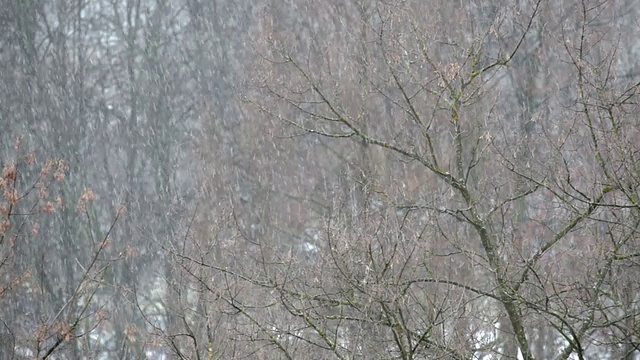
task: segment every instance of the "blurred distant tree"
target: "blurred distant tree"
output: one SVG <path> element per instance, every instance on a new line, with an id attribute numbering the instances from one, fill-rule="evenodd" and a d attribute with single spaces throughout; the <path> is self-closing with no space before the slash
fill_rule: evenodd
<path id="1" fill-rule="evenodd" d="M 2 152 L 10 157 L 12 138 L 23 133 L 25 143 L 40 151 L 57 155 L 70 161 L 69 176 L 61 186 L 61 198 L 71 199 L 81 196 L 89 183 L 96 195 L 103 200 L 88 209 L 93 219 L 91 223 L 78 222 L 74 206 L 59 209 L 55 221 L 50 222 L 48 232 L 60 235 L 49 240 L 48 247 L 28 247 L 22 260 L 38 264 L 47 281 L 57 281 L 60 286 L 50 289 L 51 302 L 61 307 L 71 295 L 83 272 L 79 265 L 94 255 L 86 235 L 107 230 L 112 219 L 112 208 L 125 202 L 132 216 L 114 231 L 113 245 L 103 251 L 114 259 L 121 253 L 128 255 L 123 265 L 108 271 L 104 280 L 114 286 L 103 288 L 102 297 L 112 300 L 105 309 L 107 316 L 101 331 L 104 341 L 99 351 L 112 351 L 120 357 L 143 350 L 142 342 L 135 343 L 135 307 L 123 297 L 139 284 L 149 284 L 156 274 L 142 271 L 162 262 L 149 246 L 154 237 L 168 239 L 180 222 L 167 220 L 177 217 L 186 206 L 185 197 L 190 189 L 185 189 L 185 170 L 190 164 L 178 168 L 186 152 L 185 139 L 193 122 L 188 119 L 195 100 L 184 87 L 191 83 L 182 76 L 189 67 L 180 55 L 179 8 L 166 1 L 101 1 L 95 2 L 71 0 L 52 2 L 6 0 L 2 5 L 3 31 L 0 37 L 2 56 L 0 92 L 1 142 Z M 83 261 L 68 261 L 66 254 L 73 254 Z M 44 263 L 40 260 L 46 253 L 48 261 Z"/>

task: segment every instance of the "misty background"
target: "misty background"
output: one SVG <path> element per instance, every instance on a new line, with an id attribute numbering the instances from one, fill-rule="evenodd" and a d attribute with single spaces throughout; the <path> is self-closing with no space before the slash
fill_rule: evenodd
<path id="1" fill-rule="evenodd" d="M 0 357 L 73 359 L 390 358 L 417 359 L 453 358 L 482 359 L 537 358 L 640 359 L 637 206 L 639 130 L 636 88 L 640 75 L 639 9 L 635 1 L 422 1 L 0 0 L 0 157 L 6 189 L 14 183 L 19 199 L 3 193 L 4 217 L 0 271 Z M 497 272 L 481 231 L 483 226 L 495 241 Z M 531 351 L 524 351 L 514 318 L 522 318 Z M 436 277 L 459 285 L 441 288 Z M 483 288 L 479 294 L 458 284 Z M 519 295 L 501 297 L 503 289 Z"/>

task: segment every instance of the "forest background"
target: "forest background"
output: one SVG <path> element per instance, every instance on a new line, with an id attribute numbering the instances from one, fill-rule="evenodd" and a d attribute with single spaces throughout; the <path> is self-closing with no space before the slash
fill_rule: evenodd
<path id="1" fill-rule="evenodd" d="M 640 9 L 634 0 L 336 1 L 332 0 L 0 0 L 0 359 L 113 359 L 640 359 L 640 126 L 638 102 L 640 79 Z"/>

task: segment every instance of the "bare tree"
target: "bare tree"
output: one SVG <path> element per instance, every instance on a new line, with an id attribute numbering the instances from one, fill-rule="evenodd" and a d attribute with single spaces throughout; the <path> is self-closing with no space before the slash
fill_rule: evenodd
<path id="1" fill-rule="evenodd" d="M 235 328 L 265 354 L 261 344 L 283 356 L 293 358 L 309 353 L 316 357 L 359 358 L 467 358 L 487 356 L 494 358 L 597 358 L 609 352 L 631 359 L 637 352 L 637 340 L 632 336 L 639 310 L 631 281 L 637 268 L 636 202 L 637 128 L 633 114 L 638 83 L 621 52 L 621 37 L 606 24 L 627 23 L 624 3 L 578 1 L 564 6 L 538 1 L 522 1 L 513 6 L 472 5 L 432 2 L 318 3 L 300 1 L 286 13 L 274 4 L 264 19 L 265 36 L 258 40 L 257 86 L 245 94 L 247 102 L 274 122 L 262 126 L 267 133 L 281 125 L 289 142 L 289 159 L 294 159 L 301 136 L 308 139 L 304 147 L 316 152 L 303 160 L 319 166 L 304 173 L 305 183 L 326 182 L 325 190 L 296 197 L 307 221 L 319 224 L 314 251 L 299 251 L 295 241 L 281 242 L 288 221 L 267 222 L 272 230 L 253 240 L 257 253 L 234 253 L 234 266 L 220 265 L 184 252 L 174 252 L 189 265 L 216 271 L 227 280 L 210 292 L 248 322 L 245 328 Z M 323 174 L 321 168 L 345 163 L 343 177 Z M 282 205 L 289 199 L 273 183 L 268 189 Z M 264 205 L 272 215 L 278 207 L 271 201 Z M 288 147 L 276 137 L 273 147 Z M 192 270 L 195 281 L 208 283 Z M 616 284 L 624 278 L 625 290 Z"/>

